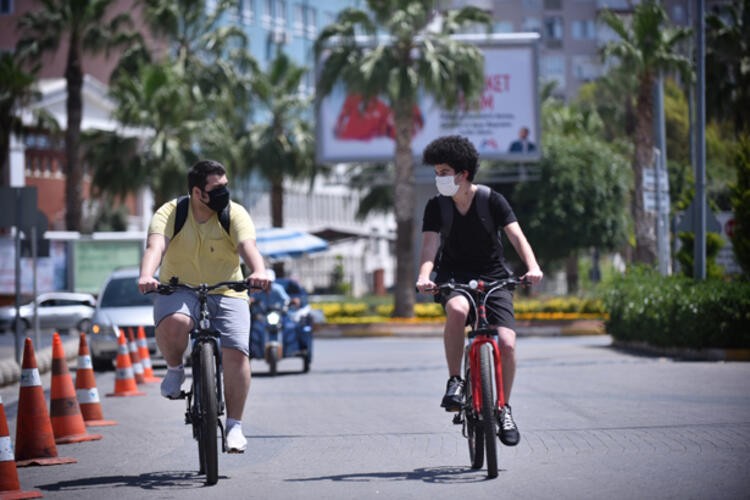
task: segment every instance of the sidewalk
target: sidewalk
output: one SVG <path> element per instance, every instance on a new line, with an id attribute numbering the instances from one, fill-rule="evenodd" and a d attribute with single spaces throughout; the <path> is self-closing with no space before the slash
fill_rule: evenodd
<path id="1" fill-rule="evenodd" d="M 20 380 L 21 372 L 21 368 L 15 359 L 15 348 L 14 341 L 15 337 L 12 332 L 7 332 L 2 335 L 2 345 L 0 345 L 0 388 L 15 383 Z M 34 344 L 34 348 L 35 356 L 40 374 L 46 373 L 51 370 L 52 354 L 52 332 L 45 332 L 40 332 L 41 347 Z M 66 357 L 68 361 L 75 360 L 78 355 L 80 337 L 77 335 L 61 334 L 61 338 Z M 27 334 L 33 341 L 35 337 L 32 331 Z M 23 343 L 20 350 L 23 354 Z"/>

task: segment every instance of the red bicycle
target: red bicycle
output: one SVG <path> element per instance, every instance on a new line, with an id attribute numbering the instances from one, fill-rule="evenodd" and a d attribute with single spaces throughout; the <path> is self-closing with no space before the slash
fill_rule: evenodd
<path id="1" fill-rule="evenodd" d="M 483 467 L 485 451 L 487 459 L 487 476 L 494 479 L 498 474 L 496 433 L 501 410 L 505 404 L 502 374 L 501 353 L 496 339 L 497 331 L 489 325 L 486 313 L 487 298 L 499 290 L 513 290 L 516 286 L 528 283 L 515 277 L 489 282 L 473 279 L 468 283 L 457 283 L 453 281 L 438 285 L 438 292 L 443 293 L 458 292 L 465 296 L 474 312 L 475 320 L 470 326 L 464 353 L 463 371 L 464 377 L 464 404 L 452 420 L 455 425 L 463 425 L 463 435 L 468 441 L 470 460 L 472 469 L 479 469 Z"/>

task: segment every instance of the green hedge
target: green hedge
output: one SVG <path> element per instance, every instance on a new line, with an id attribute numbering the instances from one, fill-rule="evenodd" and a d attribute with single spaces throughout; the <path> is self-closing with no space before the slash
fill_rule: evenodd
<path id="1" fill-rule="evenodd" d="M 644 269 L 635 269 L 616 279 L 604 297 L 605 306 L 609 313 L 606 329 L 615 339 L 626 341 L 643 341 L 658 347 L 717 348 L 750 348 L 750 282 L 711 280 L 700 282 L 681 276 L 663 277 L 655 272 Z"/>

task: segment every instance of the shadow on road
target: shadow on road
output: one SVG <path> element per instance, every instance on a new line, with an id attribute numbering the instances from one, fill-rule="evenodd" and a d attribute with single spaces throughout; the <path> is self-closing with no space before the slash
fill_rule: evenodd
<path id="1" fill-rule="evenodd" d="M 294 482 L 331 481 L 356 482 L 385 481 L 418 481 L 437 484 L 455 484 L 480 482 L 488 480 L 484 471 L 472 469 L 468 467 L 455 467 L 446 466 L 442 467 L 420 468 L 407 472 L 388 472 L 358 473 L 291 479 L 285 481 Z"/>
<path id="2" fill-rule="evenodd" d="M 94 490 L 100 488 L 137 488 L 145 490 L 167 490 L 172 491 L 182 489 L 193 489 L 205 486 L 205 476 L 196 472 L 176 471 L 161 471 L 129 476 L 121 475 L 90 477 L 35 486 L 39 489 L 46 491 L 77 491 Z M 221 480 L 227 476 L 219 476 Z"/>

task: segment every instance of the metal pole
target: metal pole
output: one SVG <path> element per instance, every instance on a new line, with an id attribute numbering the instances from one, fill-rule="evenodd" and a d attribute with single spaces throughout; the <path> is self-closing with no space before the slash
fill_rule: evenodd
<path id="1" fill-rule="evenodd" d="M 697 0 L 697 8 L 696 29 L 697 37 L 696 56 L 697 62 L 696 99 L 696 119 L 697 123 L 696 132 L 695 196 L 694 203 L 695 214 L 694 243 L 694 276 L 696 280 L 705 280 L 706 276 L 706 199 L 705 186 L 706 182 L 705 175 L 705 44 L 704 37 L 705 23 L 704 0 Z"/>
<path id="2" fill-rule="evenodd" d="M 14 189 L 16 200 L 15 235 L 15 297 L 15 326 L 14 330 L 15 338 L 15 358 L 17 363 L 21 365 L 21 338 L 22 334 L 21 330 L 20 309 L 21 281 L 21 264 L 20 257 L 21 253 L 20 232 L 20 223 L 22 204 L 21 197 L 21 189 Z"/>
<path id="3" fill-rule="evenodd" d="M 33 290 L 32 295 L 34 298 L 34 339 L 35 345 L 41 347 L 41 343 L 39 323 L 38 306 L 38 302 L 37 298 L 38 294 L 37 279 L 37 258 L 38 250 L 37 229 L 36 225 L 31 227 L 30 231 L 32 254 L 32 286 Z"/>
<path id="4" fill-rule="evenodd" d="M 659 152 L 655 162 L 655 192 L 657 208 L 656 213 L 656 224 L 658 263 L 659 272 L 663 275 L 671 275 L 669 235 L 667 224 L 669 213 L 669 198 L 666 190 L 662 191 L 662 184 L 668 186 L 668 177 L 662 181 L 662 175 L 667 176 L 667 158 L 664 104 L 663 75 L 660 71 L 657 83 L 656 95 L 657 109 L 657 140 Z M 667 202 L 666 210 L 661 209 L 665 200 Z M 664 196 L 668 199 L 663 200 Z"/>

